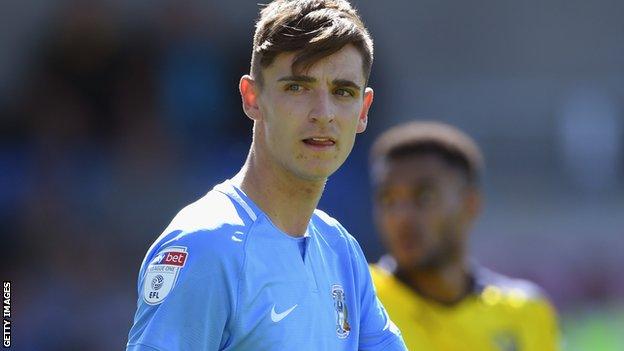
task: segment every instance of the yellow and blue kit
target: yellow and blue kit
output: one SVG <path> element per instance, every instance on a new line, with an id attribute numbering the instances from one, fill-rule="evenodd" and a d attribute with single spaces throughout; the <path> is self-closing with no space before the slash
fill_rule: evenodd
<path id="1" fill-rule="evenodd" d="M 476 267 L 472 270 L 473 292 L 458 303 L 450 306 L 444 305 L 423 297 L 401 281 L 392 274 L 392 261 L 386 258 L 379 262 L 391 262 L 371 265 L 371 271 L 377 294 L 385 307 L 390 317 L 400 329 L 409 350 L 448 351 L 465 351 L 469 350 L 488 351 L 548 351 L 559 350 L 559 339 L 555 310 L 536 285 L 528 281 L 506 277 L 481 267 Z"/>

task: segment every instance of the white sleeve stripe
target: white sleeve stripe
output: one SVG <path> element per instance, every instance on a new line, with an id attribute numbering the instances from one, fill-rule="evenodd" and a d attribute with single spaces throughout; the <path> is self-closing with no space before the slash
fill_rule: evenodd
<path id="1" fill-rule="evenodd" d="M 240 204 L 250 217 L 253 220 L 251 221 L 255 221 L 257 218 L 256 214 L 253 211 L 249 205 L 242 199 L 241 200 Z"/>
<path id="2" fill-rule="evenodd" d="M 244 194 L 242 190 L 236 187 L 228 181 L 217 185 L 214 189 L 233 199 L 237 203 L 242 206 L 245 211 L 251 219 L 251 220 L 256 222 L 257 216 L 253 210 L 249 205 L 236 191 L 237 190 Z"/>

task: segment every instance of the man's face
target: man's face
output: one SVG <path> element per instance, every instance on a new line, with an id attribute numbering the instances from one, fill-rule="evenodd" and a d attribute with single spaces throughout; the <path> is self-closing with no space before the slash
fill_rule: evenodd
<path id="1" fill-rule="evenodd" d="M 263 79 L 263 87 L 257 87 L 258 118 L 253 118 L 256 122 L 256 152 L 265 152 L 270 164 L 306 180 L 322 180 L 334 173 L 346 159 L 353 146 L 356 134 L 364 131 L 366 127 L 368 109 L 372 101 L 372 90 L 365 87 L 365 79 L 362 68 L 362 56 L 352 45 L 347 45 L 339 51 L 317 62 L 308 71 L 293 73 L 291 67 L 295 53 L 284 53 L 277 56 L 272 64 L 262 71 Z"/>
<path id="2" fill-rule="evenodd" d="M 401 269 L 433 269 L 440 268 L 458 258 L 464 249 L 466 232 L 474 214 L 467 198 L 475 194 L 476 190 L 468 187 L 460 171 L 452 167 L 436 155 L 414 155 L 380 164 L 374 177 L 376 182 L 375 209 L 376 220 L 385 245 L 396 260 Z"/>

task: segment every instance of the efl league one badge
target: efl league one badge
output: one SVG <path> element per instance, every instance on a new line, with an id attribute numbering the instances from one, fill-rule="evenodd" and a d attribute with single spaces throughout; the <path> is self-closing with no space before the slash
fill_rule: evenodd
<path id="1" fill-rule="evenodd" d="M 341 285 L 335 284 L 331 287 L 332 297 L 334 301 L 334 305 L 336 313 L 336 330 L 338 337 L 342 339 L 346 338 L 349 334 L 351 329 L 348 320 L 348 313 L 347 306 L 345 302 L 345 296 L 344 291 Z"/>
<path id="2" fill-rule="evenodd" d="M 161 303 L 167 296 L 173 288 L 180 272 L 186 261 L 188 255 L 186 247 L 174 246 L 165 249 L 158 253 L 150 263 L 147 268 L 143 284 L 143 296 L 144 300 L 147 304 L 154 305 Z"/>

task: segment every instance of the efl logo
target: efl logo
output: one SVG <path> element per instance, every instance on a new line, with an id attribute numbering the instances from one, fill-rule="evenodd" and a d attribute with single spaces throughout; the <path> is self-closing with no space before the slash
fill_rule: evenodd
<path id="1" fill-rule="evenodd" d="M 181 267 L 183 266 L 185 262 L 187 257 L 187 253 L 185 252 L 169 251 L 171 252 L 166 252 L 165 255 L 155 264 L 159 264 L 172 265 Z"/>
<path id="2" fill-rule="evenodd" d="M 143 283 L 143 298 L 146 303 L 150 305 L 156 305 L 164 301 L 174 287 L 178 277 L 188 257 L 188 248 L 181 246 L 173 246 L 164 249 L 158 253 L 147 267 Z"/>

